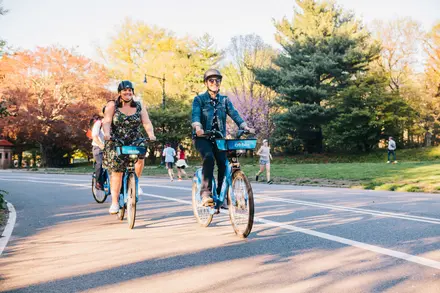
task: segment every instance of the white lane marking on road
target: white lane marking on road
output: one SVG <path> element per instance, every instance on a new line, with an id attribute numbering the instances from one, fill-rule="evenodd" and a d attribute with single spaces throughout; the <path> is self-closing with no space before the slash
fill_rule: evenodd
<path id="1" fill-rule="evenodd" d="M 355 213 L 375 215 L 378 216 L 395 218 L 416 221 L 429 223 L 436 224 L 440 224 L 440 219 L 436 218 L 425 217 L 394 213 L 390 212 L 385 212 L 372 210 L 368 209 L 354 208 L 349 207 L 332 205 L 306 201 L 287 199 L 275 197 L 265 196 L 256 196 L 256 198 L 265 199 L 278 202 L 283 202 L 301 205 L 320 207 L 329 209 L 354 212 Z"/>
<path id="2" fill-rule="evenodd" d="M 55 176 L 51 176 L 33 177 L 22 177 L 4 176 L 0 178 L 14 179 L 18 179 L 22 180 L 23 179 L 38 180 L 55 179 L 54 177 Z M 92 176 L 90 175 L 89 174 L 90 179 L 89 180 L 85 179 L 76 179 L 62 178 L 62 176 L 58 176 L 56 179 L 62 181 L 66 181 L 83 182 L 87 182 L 91 181 Z"/>
<path id="3" fill-rule="evenodd" d="M 433 260 L 401 252 L 364 243 L 328 234 L 304 228 L 297 227 L 292 225 L 273 221 L 258 217 L 254 217 L 255 221 L 266 225 L 273 226 L 297 232 L 344 244 L 388 256 L 401 259 L 410 262 L 437 269 L 440 269 L 440 262 Z M 170 201 L 174 201 L 188 205 L 192 205 L 192 201 L 188 201 L 169 197 L 146 193 L 142 193 L 141 195 L 156 198 L 162 199 Z M 221 211 L 225 213 L 227 211 Z"/>
<path id="4" fill-rule="evenodd" d="M 71 186 L 82 187 L 91 187 L 86 184 L 85 184 L 65 183 L 56 181 L 49 181 L 31 180 L 25 180 L 21 179 L 21 180 L 18 179 L 0 178 L 0 180 L 5 181 L 16 181 L 23 182 L 23 181 L 35 183 L 56 184 L 59 185 Z"/>
<path id="5" fill-rule="evenodd" d="M 347 211 L 355 213 L 372 215 L 375 216 L 393 218 L 433 224 L 440 224 L 440 219 L 436 218 L 425 217 L 394 213 L 390 212 L 385 212 L 366 209 L 346 207 L 344 206 L 331 205 L 322 203 L 313 202 L 297 200 L 266 196 L 255 195 L 255 198 L 264 200 L 268 200 L 278 202 L 283 202 L 295 204 L 322 208 L 343 211 Z M 58 182 L 49 181 L 45 181 L 25 180 L 26 181 L 35 183 L 39 183 L 58 184 L 62 185 L 71 186 L 82 187 L 82 189 L 90 188 L 89 184 L 78 184 Z M 163 188 L 180 190 L 191 191 L 193 188 L 181 187 L 168 186 L 164 186 L 157 184 L 145 184 L 141 183 L 140 186 L 145 186 Z M 10 179 L 2 178 L 0 176 L 0 180 L 8 181 Z M 14 181 L 23 181 L 23 179 L 19 180 L 11 180 Z M 28 178 L 35 178 L 33 177 L 25 177 Z M 75 180 L 78 181 L 84 181 L 82 180 Z"/>
<path id="6" fill-rule="evenodd" d="M 153 187 L 166 188 L 170 189 L 185 190 L 192 191 L 192 188 L 182 187 L 165 186 L 156 184 L 142 184 L 141 182 L 140 186 L 146 186 Z"/>
<path id="7" fill-rule="evenodd" d="M 440 262 L 433 260 L 397 251 L 368 244 L 344 238 L 320 232 L 303 228 L 298 227 L 291 225 L 272 221 L 261 218 L 255 218 L 256 221 L 267 225 L 279 227 L 285 229 L 302 233 L 321 238 L 355 247 L 377 253 L 397 258 L 429 267 L 437 269 L 440 269 Z"/>
<path id="8" fill-rule="evenodd" d="M 156 198 L 162 199 L 170 201 L 174 201 L 185 204 L 191 205 L 192 203 L 189 201 L 180 199 L 172 198 L 164 196 L 158 195 L 147 193 L 143 192 L 145 193 L 139 193 L 142 195 L 151 197 Z"/>
<path id="9" fill-rule="evenodd" d="M 376 216 L 401 219 L 434 224 L 440 224 L 440 219 L 436 218 L 425 217 L 394 213 L 390 212 L 385 212 L 372 210 L 368 209 L 354 208 L 349 207 L 326 204 L 314 202 L 288 199 L 277 197 L 255 195 L 255 198 L 260 199 L 273 201 L 278 202 L 283 202 L 295 204 L 322 208 L 343 211 L 347 211 L 355 213 L 366 214 Z M 179 187 L 165 186 L 150 184 L 141 184 L 141 186 L 148 186 L 155 187 L 172 189 L 187 190 L 191 191 L 191 188 Z"/>
<path id="10" fill-rule="evenodd" d="M 6 226 L 0 238 L 0 256 L 1 256 L 9 240 L 16 222 L 16 212 L 14 207 L 11 203 L 7 202 L 7 204 L 9 211 L 9 215 L 8 220 L 6 224 Z"/>

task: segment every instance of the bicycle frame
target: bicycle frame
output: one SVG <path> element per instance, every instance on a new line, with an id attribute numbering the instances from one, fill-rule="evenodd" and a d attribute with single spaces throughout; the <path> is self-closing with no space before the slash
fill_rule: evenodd
<path id="1" fill-rule="evenodd" d="M 108 174 L 108 170 L 106 169 L 102 169 L 102 178 L 101 178 L 103 181 L 102 186 L 102 190 L 100 190 L 96 189 L 96 183 L 98 179 L 95 172 L 93 172 L 92 178 L 92 185 L 93 183 L 92 190 L 93 196 L 95 200 L 99 203 L 101 203 L 105 202 L 106 198 L 111 194 L 110 183 L 110 178 Z M 105 195 L 102 197 L 102 193 Z M 98 192 L 103 192 L 99 193 L 99 195 Z"/>
<path id="2" fill-rule="evenodd" d="M 134 170 L 134 166 L 132 171 L 127 169 L 130 167 L 126 167 L 128 168 L 124 171 L 121 188 L 122 189 L 119 196 L 119 206 L 122 207 L 126 204 L 128 196 L 127 191 L 127 185 L 128 177 L 132 174 L 134 174 L 135 180 L 135 185 L 136 193 L 135 191 L 136 197 L 136 202 L 138 202 L 138 178 Z"/>
<path id="3" fill-rule="evenodd" d="M 228 161 L 226 161 L 226 168 L 225 175 L 223 179 L 222 190 L 221 188 L 220 194 L 217 194 L 217 184 L 215 179 L 213 177 L 212 189 L 213 199 L 215 203 L 215 208 L 220 208 L 220 207 L 224 202 L 226 198 L 228 190 L 232 184 L 232 178 L 233 168 L 232 164 Z M 198 185 L 202 185 L 202 168 L 200 168 L 196 171 L 195 175 L 195 179 Z"/>
<path id="4" fill-rule="evenodd" d="M 137 203 L 139 199 L 138 196 L 138 178 L 135 171 L 135 165 L 138 159 L 138 155 L 133 158 L 130 154 L 129 158 L 129 162 L 123 174 L 121 189 L 122 189 L 119 196 L 119 203 L 120 207 L 124 207 L 124 205 L 127 201 L 128 196 L 127 191 L 127 185 L 128 179 L 131 174 L 133 174 L 135 179 L 135 189 L 136 201 Z M 138 150 L 137 147 L 129 146 L 128 147 L 124 146 L 120 148 L 120 153 L 124 153 L 123 148 L 127 148 L 126 150 L 127 154 L 131 153 L 136 154 L 138 154 Z"/>

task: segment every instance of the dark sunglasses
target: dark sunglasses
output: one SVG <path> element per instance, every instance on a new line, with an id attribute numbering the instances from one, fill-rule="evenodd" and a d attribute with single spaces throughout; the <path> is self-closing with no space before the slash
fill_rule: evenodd
<path id="1" fill-rule="evenodd" d="M 218 84 L 221 83 L 222 79 L 210 78 L 212 79 L 208 79 L 208 82 L 212 84 L 213 82 L 214 84 L 214 82 Z"/>

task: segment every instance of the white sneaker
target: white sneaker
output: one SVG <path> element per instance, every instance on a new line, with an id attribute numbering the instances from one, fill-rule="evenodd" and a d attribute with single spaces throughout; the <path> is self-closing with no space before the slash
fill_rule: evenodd
<path id="1" fill-rule="evenodd" d="M 387 164 L 391 163 L 389 162 L 391 161 L 387 161 Z"/>
<path id="2" fill-rule="evenodd" d="M 119 210 L 119 204 L 111 204 L 111 205 L 109 209 L 109 213 L 112 214 L 117 214 Z"/>
<path id="3" fill-rule="evenodd" d="M 394 164 L 397 164 L 398 162 L 399 161 L 394 161 Z"/>

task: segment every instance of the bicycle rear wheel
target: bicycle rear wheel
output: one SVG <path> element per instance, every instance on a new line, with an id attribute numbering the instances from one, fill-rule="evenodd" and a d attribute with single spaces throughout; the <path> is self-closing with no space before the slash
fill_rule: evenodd
<path id="1" fill-rule="evenodd" d="M 254 201 L 252 188 L 245 174 L 240 170 L 234 172 L 232 180 L 232 185 L 228 192 L 228 208 L 230 220 L 233 228 L 236 234 L 242 238 L 246 238 L 250 233 L 252 229 L 254 220 Z"/>
<path id="2" fill-rule="evenodd" d="M 92 180 L 92 194 L 94 198 L 97 203 L 103 203 L 106 201 L 107 195 L 104 190 L 100 190 L 96 188 L 96 180 L 97 182 L 95 175 L 93 175 Z"/>
<path id="3" fill-rule="evenodd" d="M 200 185 L 197 184 L 196 180 L 193 180 L 192 193 L 192 200 L 193 212 L 195 217 L 197 221 L 201 226 L 205 227 L 209 226 L 212 221 L 213 217 L 213 214 L 209 213 L 211 208 L 202 206 L 202 200 L 200 192 Z"/>
<path id="4" fill-rule="evenodd" d="M 136 212 L 136 185 L 135 174 L 131 173 L 133 174 L 130 174 L 127 183 L 127 204 L 126 202 L 127 210 L 127 216 L 129 227 L 132 230 L 135 224 Z"/>

